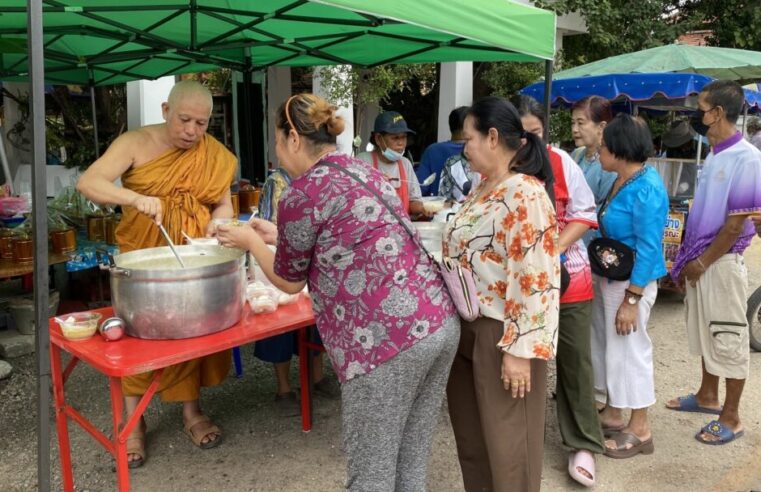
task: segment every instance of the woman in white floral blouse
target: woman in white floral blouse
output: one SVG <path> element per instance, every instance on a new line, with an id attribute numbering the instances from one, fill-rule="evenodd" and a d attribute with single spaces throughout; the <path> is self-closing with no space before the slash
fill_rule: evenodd
<path id="1" fill-rule="evenodd" d="M 478 290 L 481 316 L 473 322 L 463 322 L 460 342 L 447 387 L 448 401 L 466 490 L 536 491 L 540 488 L 544 438 L 546 361 L 555 355 L 558 323 L 560 270 L 557 241 L 558 233 L 552 196 L 553 176 L 546 149 L 540 138 L 524 131 L 518 111 L 506 99 L 491 97 L 476 102 L 470 109 L 464 125 L 465 153 L 473 168 L 485 178 L 469 196 L 445 230 L 443 253 L 472 271 Z"/>

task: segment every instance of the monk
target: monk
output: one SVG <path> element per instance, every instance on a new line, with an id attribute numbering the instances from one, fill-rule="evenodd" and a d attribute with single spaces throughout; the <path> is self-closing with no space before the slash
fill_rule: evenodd
<path id="1" fill-rule="evenodd" d="M 157 226 L 163 223 L 175 243 L 182 243 L 181 230 L 193 237 L 212 236 L 211 218 L 233 218 L 230 185 L 235 176 L 237 160 L 222 144 L 206 133 L 212 108 L 212 97 L 208 89 L 194 81 L 181 81 L 174 86 L 166 102 L 162 103 L 163 124 L 151 125 L 127 132 L 118 137 L 101 157 L 91 165 L 78 181 L 76 189 L 93 202 L 121 205 L 124 213 L 115 233 L 120 252 L 166 245 Z M 221 430 L 202 413 L 199 403 L 200 387 L 218 385 L 229 373 L 231 356 L 227 351 L 166 368 L 160 379 L 159 391 L 163 401 L 178 401 L 183 403 L 183 420 L 185 432 L 196 445 L 204 449 L 214 447 L 221 442 Z M 126 413 L 130 417 L 152 380 L 153 372 L 122 379 Z M 140 467 L 145 460 L 145 422 L 143 418 L 127 441 L 129 468 Z M 121 177 L 123 187 L 115 186 L 114 181 Z"/>

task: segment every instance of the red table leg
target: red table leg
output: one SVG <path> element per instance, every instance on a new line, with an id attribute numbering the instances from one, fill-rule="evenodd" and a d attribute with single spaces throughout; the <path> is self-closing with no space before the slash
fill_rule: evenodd
<path id="1" fill-rule="evenodd" d="M 54 396 L 56 423 L 62 472 L 63 486 L 65 492 L 73 492 L 74 490 L 70 442 L 69 438 L 67 417 L 65 411 L 65 396 L 63 374 L 61 363 L 61 351 L 59 347 L 51 343 L 50 345 L 51 361 L 51 372 Z"/>
<path id="2" fill-rule="evenodd" d="M 129 491 L 129 473 L 126 440 L 121 438 L 123 406 L 123 397 L 121 389 L 121 379 L 112 377 L 109 380 L 112 410 L 113 431 L 112 435 L 113 443 L 113 452 L 116 463 L 118 486 L 118 491 Z"/>
<path id="3" fill-rule="evenodd" d="M 312 424 L 311 413 L 311 408 L 310 381 L 311 375 L 309 369 L 309 364 L 310 350 L 309 352 L 307 333 L 308 327 L 304 327 L 299 330 L 299 366 L 300 370 L 301 402 L 302 428 L 303 432 L 307 432 L 311 431 Z"/>
<path id="4" fill-rule="evenodd" d="M 112 452 L 116 461 L 117 467 L 118 488 L 119 492 L 129 492 L 129 473 L 127 449 L 127 438 L 134 428 L 138 425 L 147 407 L 158 388 L 163 369 L 154 371 L 153 379 L 146 392 L 141 398 L 135 410 L 128 420 L 122 426 L 123 400 L 123 394 L 121 388 L 121 379 L 114 377 L 109 378 L 109 382 L 112 408 L 113 434 Z"/>

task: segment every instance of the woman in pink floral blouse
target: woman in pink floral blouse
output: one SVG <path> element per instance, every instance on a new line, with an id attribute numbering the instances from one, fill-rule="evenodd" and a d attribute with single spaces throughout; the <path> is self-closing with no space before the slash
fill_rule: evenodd
<path id="1" fill-rule="evenodd" d="M 474 170 L 485 178 L 469 197 L 445 229 L 443 254 L 456 260 L 472 271 L 478 290 L 481 316 L 473 322 L 463 322 L 460 342 L 447 387 L 448 401 L 466 490 L 513 491 L 538 491 L 540 487 L 544 441 L 546 361 L 555 355 L 557 340 L 560 274 L 557 225 L 552 197 L 553 175 L 545 146 L 538 136 L 524 131 L 518 111 L 506 99 L 491 97 L 476 102 L 470 109 L 464 125 L 465 139 L 464 152 Z"/>
<path id="2" fill-rule="evenodd" d="M 446 288 L 427 255 L 400 223 L 397 216 L 412 226 L 396 192 L 380 173 L 358 160 L 336 152 L 336 136 L 343 131 L 344 121 L 335 115 L 335 108 L 315 95 L 303 94 L 291 97 L 279 110 L 276 125 L 276 151 L 278 159 L 293 180 L 279 202 L 277 228 L 267 221 L 254 221 L 251 227 L 222 227 L 217 234 L 222 244 L 250 250 L 270 280 L 283 291 L 297 293 L 308 283 L 319 332 L 342 387 L 342 419 L 348 463 L 347 490 L 425 490 L 427 463 L 446 383 L 459 336 L 459 320 Z M 266 242 L 278 244 L 276 255 L 266 246 Z"/>

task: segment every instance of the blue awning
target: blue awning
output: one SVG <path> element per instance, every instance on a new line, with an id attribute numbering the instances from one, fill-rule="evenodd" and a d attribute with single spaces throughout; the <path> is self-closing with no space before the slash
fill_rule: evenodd
<path id="1" fill-rule="evenodd" d="M 703 87 L 715 79 L 701 74 L 663 72 L 665 73 L 651 73 L 615 74 L 554 80 L 552 84 L 552 105 L 566 107 L 587 96 L 596 95 L 603 97 L 614 103 L 629 103 L 657 109 L 694 109 L 696 105 L 696 97 Z M 530 96 L 540 101 L 544 100 L 544 82 L 538 82 L 520 90 L 521 94 Z M 751 108 L 757 110 L 761 109 L 761 93 L 745 89 L 746 99 Z"/>

